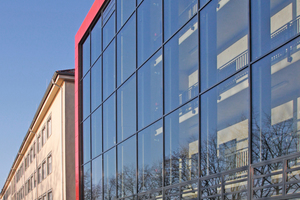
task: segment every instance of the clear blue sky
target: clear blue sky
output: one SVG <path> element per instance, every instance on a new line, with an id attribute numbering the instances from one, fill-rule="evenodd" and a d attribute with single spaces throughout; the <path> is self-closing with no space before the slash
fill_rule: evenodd
<path id="1" fill-rule="evenodd" d="M 0 3 L 0 106 L 0 193 L 4 184 L 19 148 L 30 125 L 37 108 L 54 73 L 57 70 L 74 68 L 74 38 L 81 24 L 93 3 L 95 0 L 2 0 Z"/>

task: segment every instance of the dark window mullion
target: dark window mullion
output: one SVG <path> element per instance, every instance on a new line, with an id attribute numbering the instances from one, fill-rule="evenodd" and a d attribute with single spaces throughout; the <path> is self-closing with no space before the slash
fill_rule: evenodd
<path id="1" fill-rule="evenodd" d="M 251 166 L 252 162 L 252 66 L 250 65 L 252 56 L 251 33 L 251 0 L 248 0 L 248 46 L 248 58 L 249 78 L 249 108 L 250 112 L 249 113 L 248 132 L 248 166 Z M 248 178 L 247 185 L 248 183 L 247 192 L 248 193 L 247 195 L 248 199 L 252 199 L 253 197 L 252 189 L 253 185 L 253 181 L 252 178 L 253 174 L 253 170 L 250 168 L 248 168 Z"/>
<path id="2" fill-rule="evenodd" d="M 138 145 L 138 132 L 137 134 L 138 128 L 138 94 L 139 96 L 138 89 L 138 69 L 137 71 L 138 65 L 138 29 L 137 25 L 138 23 L 137 6 L 137 0 L 136 1 L 136 6 L 134 11 L 132 15 L 136 14 L 135 21 L 135 36 L 136 34 L 135 41 L 136 41 L 135 48 L 135 58 L 136 68 L 134 73 L 136 74 L 136 110 L 136 191 L 137 195 L 139 193 L 138 188 L 139 190 L 138 183 L 139 185 L 138 178 L 138 166 L 139 168 L 138 161 L 138 152 L 139 154 Z M 138 196 L 135 197 L 138 199 Z"/>
<path id="3" fill-rule="evenodd" d="M 164 67 L 164 44 L 165 46 L 164 39 L 164 33 L 165 29 L 164 22 L 164 0 L 162 0 L 162 49 L 161 47 L 162 51 L 162 112 L 164 117 L 165 111 L 165 89 L 164 84 L 165 80 L 164 73 L 165 72 Z M 165 178 L 166 174 L 165 169 L 165 117 L 162 118 L 163 128 L 162 126 L 163 130 L 163 166 L 162 173 L 163 171 L 162 178 L 162 192 L 163 200 L 165 197 L 165 189 L 164 191 L 165 183 Z"/>

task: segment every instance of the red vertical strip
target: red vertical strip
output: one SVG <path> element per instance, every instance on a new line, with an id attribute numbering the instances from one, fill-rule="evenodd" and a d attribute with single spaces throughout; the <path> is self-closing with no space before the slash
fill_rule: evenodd
<path id="1" fill-rule="evenodd" d="M 75 178 L 76 196 L 76 200 L 80 200 L 80 179 L 81 181 L 80 172 L 80 137 L 79 133 L 80 117 L 79 112 L 80 114 L 80 93 L 79 89 L 80 79 L 80 58 L 79 60 L 80 54 L 80 49 L 79 44 L 85 34 L 93 21 L 97 14 L 100 10 L 105 1 L 106 0 L 95 0 L 92 6 L 80 27 L 75 37 Z"/>

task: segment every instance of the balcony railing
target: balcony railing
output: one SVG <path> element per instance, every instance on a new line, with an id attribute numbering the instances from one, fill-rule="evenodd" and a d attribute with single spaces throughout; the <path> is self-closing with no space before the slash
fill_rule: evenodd
<path id="1" fill-rule="evenodd" d="M 296 19 L 292 20 L 281 27 L 275 31 L 271 34 L 271 43 L 274 48 L 275 45 L 276 47 L 278 43 L 282 43 L 282 42 L 287 40 L 288 39 L 297 34 L 300 33 L 300 17 L 299 15 Z"/>

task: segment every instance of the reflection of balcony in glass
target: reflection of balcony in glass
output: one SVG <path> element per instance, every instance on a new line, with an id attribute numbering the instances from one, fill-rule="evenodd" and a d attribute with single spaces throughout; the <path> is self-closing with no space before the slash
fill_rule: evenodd
<path id="1" fill-rule="evenodd" d="M 278 11 L 272 16 L 270 20 L 271 22 L 270 33 L 272 48 L 292 37 L 300 32 L 300 18 L 299 13 L 295 14 L 298 16 L 294 17 L 293 16 L 293 3 L 289 3 L 289 4 L 285 6 L 285 2 L 283 1 L 280 6 L 282 8 Z M 275 11 L 275 5 L 273 5 L 274 9 Z"/>
<path id="2" fill-rule="evenodd" d="M 234 169 L 238 167 L 248 166 L 248 120 L 245 120 L 240 122 L 219 131 L 218 132 L 217 140 L 218 150 L 217 154 L 220 158 L 220 160 L 224 162 L 225 167 L 226 166 L 227 170 Z"/>

